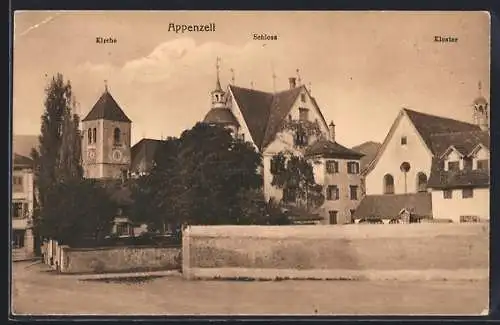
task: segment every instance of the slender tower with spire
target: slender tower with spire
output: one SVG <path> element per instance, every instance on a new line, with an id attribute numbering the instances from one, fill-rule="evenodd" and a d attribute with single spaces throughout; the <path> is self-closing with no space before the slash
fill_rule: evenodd
<path id="1" fill-rule="evenodd" d="M 222 88 L 221 86 L 220 79 L 220 59 L 218 56 L 216 59 L 216 84 L 215 89 L 211 92 L 212 102 L 212 107 L 215 108 L 220 108 L 225 106 L 225 102 L 224 97 L 225 93 Z"/>
<path id="2" fill-rule="evenodd" d="M 211 108 L 204 118 L 203 122 L 214 125 L 214 124 L 221 125 L 228 129 L 236 136 L 238 131 L 239 125 L 236 119 L 231 110 L 228 106 L 226 102 L 226 94 L 223 90 L 221 86 L 220 79 L 220 59 L 221 58 L 217 57 L 216 62 L 216 80 L 215 89 L 211 91 L 211 101 L 212 103 Z"/>
<path id="3" fill-rule="evenodd" d="M 480 80 L 478 83 L 478 95 L 473 102 L 473 117 L 474 123 L 478 125 L 482 130 L 489 130 L 489 107 L 488 102 L 482 94 L 482 84 Z"/>

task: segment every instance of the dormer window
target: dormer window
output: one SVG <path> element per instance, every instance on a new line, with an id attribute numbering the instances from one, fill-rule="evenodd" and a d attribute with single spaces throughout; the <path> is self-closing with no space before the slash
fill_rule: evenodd
<path id="1" fill-rule="evenodd" d="M 444 170 L 447 171 L 459 171 L 465 168 L 465 166 L 469 163 L 465 161 L 468 159 L 467 158 L 464 154 L 459 151 L 455 146 L 450 146 L 441 156 L 441 157 L 444 161 Z"/>
<path id="2" fill-rule="evenodd" d="M 480 170 L 489 170 L 489 160 L 487 159 L 480 159 L 482 160 L 477 160 L 477 169 Z"/>
<path id="3" fill-rule="evenodd" d="M 448 170 L 451 171 L 459 171 L 460 169 L 460 165 L 459 161 L 448 161 L 447 164 Z"/>
<path id="4" fill-rule="evenodd" d="M 407 138 L 406 136 L 402 136 L 401 139 L 401 145 L 407 145 Z"/>

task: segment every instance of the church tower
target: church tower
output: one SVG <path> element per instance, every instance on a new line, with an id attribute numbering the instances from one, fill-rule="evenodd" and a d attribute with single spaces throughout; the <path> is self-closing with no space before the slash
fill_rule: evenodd
<path id="1" fill-rule="evenodd" d="M 482 94 L 482 86 L 480 81 L 478 84 L 478 96 L 473 102 L 473 119 L 475 124 L 479 126 L 483 130 L 489 130 L 489 107 L 488 103 L 486 99 Z"/>
<path id="2" fill-rule="evenodd" d="M 219 64 L 220 60 L 221 59 L 217 58 L 216 65 L 216 71 L 217 73 L 215 89 L 211 93 L 211 108 L 205 117 L 203 121 L 204 123 L 221 125 L 230 130 L 233 136 L 238 136 L 239 124 L 236 119 L 231 110 L 228 106 L 226 100 L 226 93 L 222 89 L 220 81 L 219 72 L 220 67 Z"/>
<path id="3" fill-rule="evenodd" d="M 129 169 L 131 158 L 131 121 L 117 103 L 110 93 L 106 84 L 105 89 L 103 93 L 86 117 L 82 121 L 83 136 L 82 139 L 82 162 L 85 178 L 92 178 L 96 179 L 109 178 L 120 178 Z"/>

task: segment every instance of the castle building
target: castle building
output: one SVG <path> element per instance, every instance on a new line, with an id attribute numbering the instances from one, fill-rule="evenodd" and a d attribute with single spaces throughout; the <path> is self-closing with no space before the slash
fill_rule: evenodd
<path id="1" fill-rule="evenodd" d="M 489 165 L 490 145 L 488 102 L 481 94 L 473 102 L 473 123 L 423 113 L 408 109 L 401 109 L 375 158 L 365 171 L 366 195 L 356 211 L 355 219 L 360 220 L 379 219 L 387 222 L 400 220 L 401 214 L 411 214 L 417 218 L 428 218 L 447 219 L 457 222 L 465 222 L 489 219 L 489 199 L 490 171 Z"/>
<path id="2" fill-rule="evenodd" d="M 304 85 L 297 84 L 297 78 L 289 78 L 289 89 L 276 92 L 268 92 L 229 85 L 226 91 L 222 89 L 217 68 L 216 88 L 211 92 L 212 106 L 203 119 L 203 123 L 222 125 L 236 137 L 252 144 L 263 157 L 263 168 L 261 173 L 263 178 L 263 191 L 266 200 L 288 201 L 294 194 L 283 196 L 283 190 L 272 185 L 272 158 L 280 152 L 306 157 L 312 164 L 316 183 L 322 186 L 326 201 L 318 210 L 322 224 L 342 224 L 351 222 L 352 214 L 361 199 L 359 160 L 363 155 L 345 147 L 335 141 L 335 124 L 328 125 L 316 100 Z"/>

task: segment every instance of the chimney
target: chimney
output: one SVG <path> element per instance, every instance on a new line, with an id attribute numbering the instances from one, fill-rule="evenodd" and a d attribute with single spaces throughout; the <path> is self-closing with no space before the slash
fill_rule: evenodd
<path id="1" fill-rule="evenodd" d="M 289 80 L 290 89 L 296 88 L 296 78 L 294 77 L 290 77 Z"/>
<path id="2" fill-rule="evenodd" d="M 335 142 L 335 125 L 332 120 L 330 124 L 329 123 L 329 128 L 330 140 L 333 142 Z"/>

